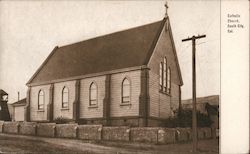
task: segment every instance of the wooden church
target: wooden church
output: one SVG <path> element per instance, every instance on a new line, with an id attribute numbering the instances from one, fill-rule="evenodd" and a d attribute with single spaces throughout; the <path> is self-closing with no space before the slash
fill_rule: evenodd
<path id="1" fill-rule="evenodd" d="M 163 126 L 166 119 L 174 115 L 174 111 L 178 108 L 181 101 L 181 87 L 183 83 L 175 47 L 168 15 L 166 13 L 165 17 L 161 20 L 152 23 L 102 36 L 60 47 L 55 47 L 48 57 L 27 83 L 28 88 L 26 101 L 25 114 L 25 121 L 51 122 L 60 117 L 82 124 L 98 124 L 114 126 L 120 126 L 124 125 L 135 126 Z"/>

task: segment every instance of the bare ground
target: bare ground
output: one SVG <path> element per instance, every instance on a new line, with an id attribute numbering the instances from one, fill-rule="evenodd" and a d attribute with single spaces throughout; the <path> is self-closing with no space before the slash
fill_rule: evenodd
<path id="1" fill-rule="evenodd" d="M 65 153 L 69 154 L 74 153 L 99 154 L 125 154 L 129 153 L 148 154 L 166 154 L 164 153 L 173 154 L 182 154 L 191 153 L 192 147 L 192 142 L 186 143 L 177 144 L 159 145 L 155 145 L 143 143 L 105 142 L 104 141 L 96 142 L 92 141 L 92 142 L 82 140 L 70 139 L 49 138 L 29 136 L 16 135 L 4 134 L 0 134 L 0 153 Z M 211 154 L 219 153 L 219 146 L 218 139 L 214 140 L 202 140 L 198 142 L 198 153 Z"/>

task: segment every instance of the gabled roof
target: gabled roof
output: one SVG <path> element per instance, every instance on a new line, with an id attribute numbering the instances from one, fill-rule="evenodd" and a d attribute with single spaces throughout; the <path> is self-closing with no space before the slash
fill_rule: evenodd
<path id="1" fill-rule="evenodd" d="M 27 84 L 34 84 L 46 82 L 56 80 L 63 79 L 90 74 L 103 72 L 131 67 L 147 65 L 155 47 L 166 20 L 166 18 L 160 21 L 126 30 L 98 37 L 73 44 L 60 47 L 55 47 L 54 49 L 37 71 L 28 82 Z"/>
<path id="2" fill-rule="evenodd" d="M 156 38 L 159 37 L 161 30 L 165 23 L 165 19 L 142 26 L 106 35 L 69 45 L 60 47 L 56 47 L 46 60 L 29 81 L 27 84 L 33 83 L 37 83 L 59 79 L 69 78 L 70 77 L 83 75 L 125 68 L 146 65 L 152 53 L 153 47 L 155 43 Z"/>
<path id="3" fill-rule="evenodd" d="M 25 105 L 26 103 L 26 98 L 22 99 L 18 101 L 11 104 L 11 105 L 15 106 L 20 105 Z"/>

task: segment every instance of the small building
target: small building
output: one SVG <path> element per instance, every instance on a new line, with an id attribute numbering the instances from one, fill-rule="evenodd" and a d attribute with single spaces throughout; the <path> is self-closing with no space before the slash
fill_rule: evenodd
<path id="1" fill-rule="evenodd" d="M 23 121 L 26 119 L 24 118 L 25 114 L 24 110 L 26 103 L 26 98 L 22 99 L 12 104 L 11 104 L 13 108 L 12 119 L 14 121 Z"/>

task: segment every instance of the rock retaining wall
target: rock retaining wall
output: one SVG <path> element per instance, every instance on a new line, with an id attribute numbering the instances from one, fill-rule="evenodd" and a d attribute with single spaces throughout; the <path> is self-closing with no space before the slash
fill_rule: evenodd
<path id="1" fill-rule="evenodd" d="M 129 141 L 130 139 L 130 128 L 128 127 L 103 127 L 102 132 L 102 138 L 103 140 L 114 141 Z"/>
<path id="2" fill-rule="evenodd" d="M 79 139 L 90 140 L 101 140 L 102 136 L 102 126 L 100 125 L 79 125 L 78 128 L 78 137 Z"/>
<path id="3" fill-rule="evenodd" d="M 19 130 L 19 122 L 4 122 L 3 127 L 3 132 L 6 133 L 14 134 L 18 134 Z"/>
<path id="4" fill-rule="evenodd" d="M 117 141 L 121 141 L 130 142 L 128 141 L 137 142 L 144 142 L 156 144 L 168 144 L 180 142 L 186 142 L 192 140 L 192 130 L 189 128 L 175 128 L 153 127 L 132 127 L 132 128 L 124 126 L 125 127 L 108 127 L 100 125 L 89 125 L 67 124 L 44 123 L 26 122 L 6 122 L 0 121 L 0 133 L 6 133 L 26 135 L 41 136 L 47 137 L 70 138 L 76 138 L 84 140 L 94 140 Z M 211 128 L 197 128 L 197 135 L 198 139 L 207 139 L 212 138 Z"/>
<path id="5" fill-rule="evenodd" d="M 56 127 L 56 137 L 67 138 L 77 138 L 77 134 L 78 126 L 77 124 L 57 124 Z"/>
<path id="6" fill-rule="evenodd" d="M 36 135 L 36 126 L 37 128 L 36 123 L 24 122 L 25 123 L 20 123 L 19 128 L 19 134 L 26 135 Z"/>
<path id="7" fill-rule="evenodd" d="M 37 136 L 51 137 L 55 137 L 55 132 L 56 124 L 54 123 L 39 123 L 41 124 L 37 124 Z"/>
<path id="8" fill-rule="evenodd" d="M 159 128 L 149 127 L 137 127 L 135 128 L 131 128 L 131 141 L 139 142 L 143 142 L 156 143 L 158 142 L 158 132 Z"/>

